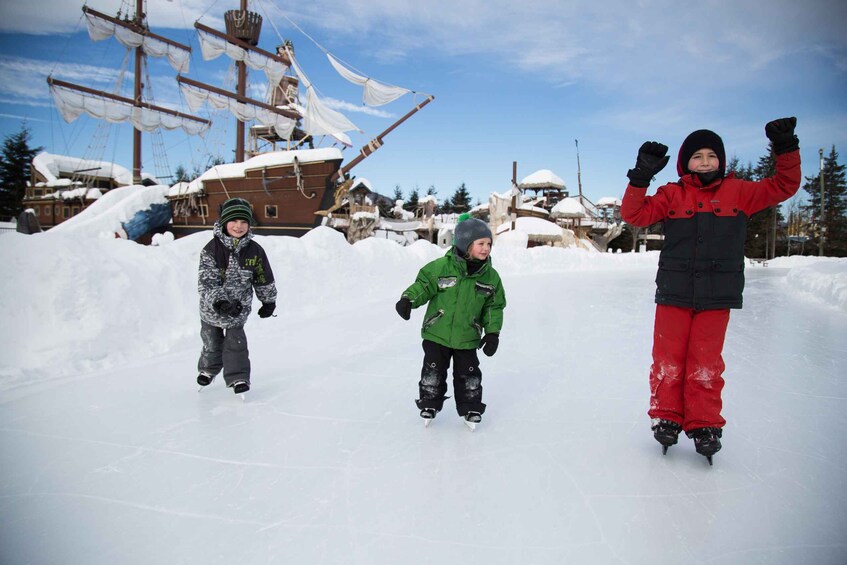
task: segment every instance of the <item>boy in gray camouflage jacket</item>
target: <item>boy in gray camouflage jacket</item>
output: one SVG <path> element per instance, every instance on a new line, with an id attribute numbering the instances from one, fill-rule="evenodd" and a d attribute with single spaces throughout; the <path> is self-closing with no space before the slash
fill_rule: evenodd
<path id="1" fill-rule="evenodd" d="M 272 270 L 264 250 L 254 239 L 250 228 L 253 218 L 250 202 L 240 198 L 232 198 L 223 203 L 219 219 L 214 225 L 214 237 L 201 251 L 200 257 L 198 287 L 200 300 L 201 335 L 203 346 L 199 361 L 197 383 L 202 386 L 208 386 L 223 368 L 226 386 L 231 387 L 236 394 L 242 394 L 250 389 L 250 362 L 244 325 L 249 317 L 254 290 L 262 305 L 257 314 L 263 319 L 273 315 L 277 294 Z"/>

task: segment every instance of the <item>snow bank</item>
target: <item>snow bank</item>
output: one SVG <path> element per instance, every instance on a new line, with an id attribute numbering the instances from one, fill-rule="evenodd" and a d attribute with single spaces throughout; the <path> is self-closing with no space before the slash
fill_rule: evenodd
<path id="1" fill-rule="evenodd" d="M 80 232 L 95 236 L 101 229 L 57 230 L 36 235 L 6 234 L 0 255 L 6 276 L 0 278 L 0 293 L 7 322 L 0 331 L 4 352 L 0 359 L 0 392 L 34 380 L 53 379 L 119 365 L 130 359 L 141 359 L 179 347 L 193 347 L 199 342 L 196 279 L 200 250 L 211 235 L 202 232 L 159 246 L 142 246 L 130 241 L 93 237 L 79 238 Z M 370 238 L 349 246 L 341 234 L 329 228 L 317 228 L 301 238 L 258 236 L 270 258 L 279 289 L 278 315 L 283 319 L 306 320 L 330 311 L 339 316 L 368 317 L 375 303 L 387 308 L 413 280 L 422 265 L 443 255 L 444 250 L 423 240 L 404 248 L 390 241 Z M 493 247 L 492 258 L 506 285 L 532 286 L 533 277 L 551 273 L 644 271 L 636 276 L 650 288 L 659 252 L 632 254 L 603 254 L 572 248 L 537 247 L 529 249 L 509 244 L 509 236 L 503 235 Z M 791 269 L 785 280 L 786 297 L 807 296 L 847 311 L 847 259 L 792 258 L 770 264 Z M 568 288 L 561 288 L 563 298 L 568 296 Z"/>
<path id="2" fill-rule="evenodd" d="M 803 256 L 795 256 L 775 259 L 768 264 L 775 267 L 787 267 L 791 269 L 784 282 L 792 292 L 797 292 L 819 303 L 831 305 L 847 313 L 847 259 L 841 258 L 826 258 Z"/>
<path id="3" fill-rule="evenodd" d="M 167 204 L 167 195 L 169 188 L 163 185 L 157 185 L 146 187 L 138 185 L 133 185 L 110 190 L 95 202 L 77 215 L 59 224 L 45 233 L 52 235 L 75 235 L 113 238 L 122 228 L 122 224 L 132 219 L 136 212 L 149 209 L 152 204 Z"/>

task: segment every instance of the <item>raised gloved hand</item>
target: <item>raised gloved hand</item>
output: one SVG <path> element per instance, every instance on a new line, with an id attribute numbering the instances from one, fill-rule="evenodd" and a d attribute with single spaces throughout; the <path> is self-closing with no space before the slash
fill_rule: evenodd
<path id="1" fill-rule="evenodd" d="M 412 305 L 411 300 L 407 297 L 404 296 L 396 303 L 395 308 L 398 314 L 405 320 L 409 320 L 411 315 Z"/>
<path id="2" fill-rule="evenodd" d="M 273 301 L 268 303 L 263 303 L 259 309 L 258 314 L 260 318 L 267 318 L 271 316 L 275 310 L 276 305 Z"/>
<path id="3" fill-rule="evenodd" d="M 224 300 L 219 300 L 213 304 L 213 309 L 220 315 L 236 317 L 242 312 L 242 305 L 238 302 L 232 302 Z"/>
<path id="4" fill-rule="evenodd" d="M 667 154 L 668 148 L 666 145 L 653 141 L 648 141 L 643 144 L 639 150 L 635 167 L 626 172 L 632 186 L 643 188 L 648 187 L 653 177 L 667 165 L 669 158 Z"/>
<path id="5" fill-rule="evenodd" d="M 799 149 L 799 141 L 797 137 L 794 133 L 797 121 L 796 117 L 788 117 L 770 121 L 765 127 L 765 134 L 772 143 L 773 151 L 777 155 L 797 150 Z"/>
<path id="6" fill-rule="evenodd" d="M 489 357 L 493 356 L 496 352 L 499 344 L 499 333 L 488 333 L 481 339 L 479 347 L 482 348 L 484 354 Z"/>

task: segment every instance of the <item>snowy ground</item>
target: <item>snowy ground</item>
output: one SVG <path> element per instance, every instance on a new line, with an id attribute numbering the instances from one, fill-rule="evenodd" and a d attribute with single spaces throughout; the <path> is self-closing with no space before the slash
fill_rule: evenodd
<path id="1" fill-rule="evenodd" d="M 194 381 L 199 344 L 196 287 L 196 258 L 209 235 L 192 236 L 158 248 L 110 239 L 81 239 L 59 234 L 4 234 L 0 257 L 4 270 L 0 290 L 6 322 L 0 330 L 0 563 L 21 564 L 511 564 L 847 563 L 847 260 L 788 258 L 748 268 L 744 310 L 733 312 L 726 343 L 725 444 L 711 468 L 686 438 L 663 457 L 646 418 L 656 254 L 606 255 L 573 250 L 495 248 L 494 261 L 503 276 L 509 303 L 499 352 L 482 363 L 487 414 L 473 434 L 448 409 L 426 430 L 413 403 L 422 355 L 418 331 L 422 310 L 404 323 L 392 307 L 419 267 L 442 252 L 423 242 L 408 248 L 373 239 L 349 246 L 338 235 L 321 228 L 302 239 L 264 238 L 280 287 L 279 317 L 248 322 L 254 386 L 244 403 L 218 381 L 199 394 Z"/>

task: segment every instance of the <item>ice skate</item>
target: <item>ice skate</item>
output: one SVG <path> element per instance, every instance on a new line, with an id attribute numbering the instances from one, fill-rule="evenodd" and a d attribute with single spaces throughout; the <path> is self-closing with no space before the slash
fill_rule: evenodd
<path id="1" fill-rule="evenodd" d="M 209 375 L 202 373 L 200 373 L 197 378 L 197 384 L 201 387 L 197 390 L 202 391 L 204 387 L 205 387 L 212 383 L 215 377 L 214 375 Z"/>
<path id="2" fill-rule="evenodd" d="M 474 431 L 477 424 L 481 423 L 481 414 L 477 412 L 471 411 L 464 416 L 463 420 L 466 426 L 472 431 Z"/>
<path id="3" fill-rule="evenodd" d="M 233 384 L 233 390 L 235 394 L 241 395 L 242 400 L 244 400 L 244 394 L 250 390 L 250 386 L 248 382 L 244 381 L 238 381 Z"/>
<path id="4" fill-rule="evenodd" d="M 681 431 L 681 426 L 677 423 L 669 420 L 659 419 L 655 419 L 651 428 L 654 432 L 654 437 L 662 446 L 663 455 L 667 453 L 668 447 L 675 445 L 678 440 L 678 436 Z"/>
<path id="5" fill-rule="evenodd" d="M 424 424 L 427 428 L 429 425 L 436 416 L 437 412 L 434 408 L 423 408 L 420 412 L 420 416 L 425 420 Z"/>
<path id="6" fill-rule="evenodd" d="M 706 457 L 710 465 L 713 465 L 712 456 L 722 448 L 720 440 L 722 436 L 722 428 L 706 427 L 687 431 L 686 435 L 694 440 L 695 448 L 698 453 Z"/>

